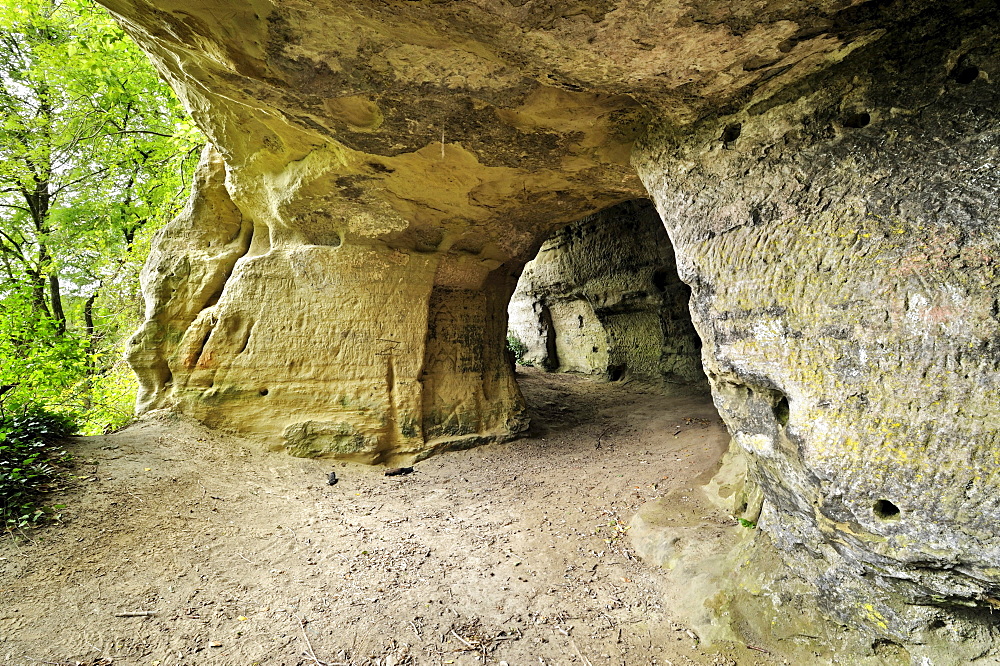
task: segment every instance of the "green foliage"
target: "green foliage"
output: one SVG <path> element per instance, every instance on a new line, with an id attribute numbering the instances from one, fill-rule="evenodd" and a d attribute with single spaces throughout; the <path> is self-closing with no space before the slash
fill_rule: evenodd
<path id="1" fill-rule="evenodd" d="M 524 355 L 528 352 L 528 348 L 515 334 L 508 332 L 507 341 L 507 349 L 513 356 L 516 364 L 529 366 L 534 365 L 529 361 L 524 361 Z"/>
<path id="2" fill-rule="evenodd" d="M 755 529 L 757 526 L 756 522 L 749 520 L 741 518 L 737 518 L 738 523 L 743 527 L 749 529 Z"/>
<path id="3" fill-rule="evenodd" d="M 51 318 L 39 313 L 33 306 L 30 296 L 23 287 L 18 291 L 12 290 L 0 303 L 0 369 L 0 385 L 8 387 L 0 397 L 0 416 L 7 412 L 16 412 L 28 405 L 40 402 L 56 407 L 67 399 L 67 389 L 73 387 L 86 373 L 88 357 L 86 339 L 72 330 L 59 335 L 57 323 Z"/>
<path id="4" fill-rule="evenodd" d="M 59 466 L 68 462 L 69 457 L 58 445 L 60 439 L 74 432 L 75 424 L 70 416 L 34 407 L 0 419 L 0 520 L 6 530 L 28 527 L 56 514 L 63 505 L 41 506 L 37 502 L 43 492 L 52 488 L 59 478 Z"/>
<path id="5" fill-rule="evenodd" d="M 125 338 L 138 327 L 142 310 L 137 279 L 153 233 L 181 208 L 202 139 L 145 57 L 104 10 L 89 0 L 23 0 L 0 4 L 0 383 L 15 386 L 0 397 L 0 413 L 39 402 L 51 409 L 81 412 L 87 433 L 120 426 L 128 417 L 134 380 L 124 372 L 121 358 Z"/>
<path id="6" fill-rule="evenodd" d="M 132 420 L 138 384 L 136 376 L 121 357 L 113 366 L 104 372 L 93 377 L 89 384 L 89 404 L 80 427 L 80 435 L 98 435 L 114 431 L 126 425 Z"/>

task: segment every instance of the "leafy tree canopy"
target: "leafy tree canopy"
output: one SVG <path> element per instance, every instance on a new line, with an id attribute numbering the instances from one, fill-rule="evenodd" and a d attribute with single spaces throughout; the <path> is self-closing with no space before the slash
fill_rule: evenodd
<path id="1" fill-rule="evenodd" d="M 150 234 L 174 214 L 182 201 L 201 140 L 169 89 L 158 78 L 147 58 L 105 11 L 88 0 L 21 0 L 0 4 L 0 317 L 0 385 L 17 385 L 0 397 L 0 407 L 39 401 L 85 410 L 94 408 L 95 391 L 109 390 L 120 401 L 122 391 L 106 385 L 111 374 L 117 383 L 129 377 L 115 364 L 122 337 L 136 325 L 139 309 L 137 294 L 138 272 Z M 102 412 L 101 420 L 120 420 Z"/>

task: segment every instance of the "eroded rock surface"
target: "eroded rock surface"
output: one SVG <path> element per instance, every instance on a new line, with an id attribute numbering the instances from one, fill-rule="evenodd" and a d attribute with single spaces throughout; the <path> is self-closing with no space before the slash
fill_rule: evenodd
<path id="1" fill-rule="evenodd" d="M 888 641 L 907 645 L 910 658 L 927 657 L 933 663 L 969 663 L 990 653 L 1000 581 L 998 470 L 998 342 L 997 203 L 1000 127 L 995 112 L 1000 99 L 990 77 L 1000 71 L 992 26 L 958 29 L 959 17 L 944 12 L 928 25 L 895 32 L 790 95 L 681 132 L 665 127 L 651 134 L 636 160 L 675 242 L 681 277 L 692 285 L 694 322 L 705 343 L 704 361 L 718 405 L 764 494 L 760 523 L 786 563 L 784 590 L 797 578 L 813 584 L 811 604 L 846 623 L 866 629 L 876 648 Z M 743 573 L 753 587 L 776 590 L 772 565 L 750 562 Z M 795 625 L 800 614 L 775 611 L 763 617 L 743 609 L 755 628 Z M 921 58 L 900 45 L 921 42 Z M 741 132 L 724 142 L 725 128 L 739 125 Z"/>
<path id="2" fill-rule="evenodd" d="M 207 155 L 190 207 L 161 237 L 147 273 L 148 318 L 131 357 L 144 383 L 140 407 L 169 406 L 303 454 L 330 454 L 370 461 L 404 458 L 511 436 L 524 427 L 523 404 L 504 353 L 505 307 L 523 265 L 556 229 L 648 190 L 672 238 L 681 279 L 690 285 L 705 369 L 754 490 L 738 496 L 758 499 L 761 530 L 730 582 L 743 584 L 712 601 L 746 633 L 788 639 L 786 648 L 847 645 L 877 662 L 950 664 L 995 659 L 992 610 L 1000 605 L 998 402 L 997 159 L 997 16 L 994 2 L 852 1 L 679 2 L 403 1 L 228 2 L 104 0 L 157 61 L 222 156 Z M 849 642 L 819 616 L 854 628 Z"/>
<path id="3" fill-rule="evenodd" d="M 860 2 L 833 0 L 805 4 L 774 0 L 759 5 L 720 3 L 692 7 L 675 1 L 654 6 L 630 0 L 575 3 L 354 1 L 203 3 L 192 0 L 105 0 L 170 81 L 226 162 L 225 188 L 243 219 L 254 228 L 254 249 L 232 271 L 211 313 L 197 319 L 189 335 L 205 343 L 189 380 L 168 379 L 159 365 L 136 364 L 147 393 L 211 423 L 266 438 L 295 452 L 342 455 L 375 461 L 510 436 L 524 428 L 523 405 L 504 354 L 505 305 L 524 262 L 555 229 L 603 208 L 645 194 L 629 158 L 634 139 L 645 129 L 651 110 L 683 123 L 758 91 L 778 90 L 876 37 L 879 27 Z M 179 340 L 143 343 L 149 359 L 174 357 Z"/>
<path id="4" fill-rule="evenodd" d="M 549 369 L 600 375 L 612 380 L 631 379 L 659 385 L 703 383 L 705 376 L 700 363 L 700 341 L 692 326 L 688 305 L 690 289 L 678 279 L 672 247 L 653 205 L 647 200 L 637 200 L 615 206 L 561 229 L 545 242 L 534 259 L 526 265 L 509 306 L 509 332 L 525 347 L 524 362 Z"/>

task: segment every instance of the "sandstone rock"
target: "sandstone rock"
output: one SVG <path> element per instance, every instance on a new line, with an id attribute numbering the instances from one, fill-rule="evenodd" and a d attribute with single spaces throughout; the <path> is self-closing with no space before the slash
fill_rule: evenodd
<path id="1" fill-rule="evenodd" d="M 656 211 L 647 200 L 636 200 L 603 211 L 560 230 L 544 243 L 535 258 L 526 265 L 509 306 L 509 331 L 527 348 L 523 360 L 539 367 L 599 375 L 615 380 L 627 378 L 660 385 L 702 384 L 705 376 L 700 364 L 700 341 L 692 326 L 688 306 L 690 289 L 678 279 L 672 247 Z"/>
<path id="2" fill-rule="evenodd" d="M 704 360 L 717 404 L 764 495 L 760 525 L 788 567 L 779 574 L 761 553 L 746 555 L 745 588 L 792 588 L 794 578 L 809 582 L 797 594 L 814 595 L 809 605 L 869 634 L 869 645 L 903 644 L 915 663 L 967 663 L 993 650 L 995 628 L 991 619 L 1000 587 L 997 479 L 997 331 L 997 219 L 998 160 L 997 88 L 981 77 L 1000 68 L 992 26 L 956 29 L 946 12 L 926 26 L 896 31 L 782 99 L 755 105 L 681 133 L 666 125 L 648 137 L 636 160 L 674 242 L 681 276 L 693 287 L 693 318 L 704 343 Z M 772 609 L 766 620 L 780 628 L 790 614 Z M 900 46 L 920 41 L 921 57 Z M 949 642 L 965 642 L 962 650 L 940 651 Z M 967 67 L 976 67 L 977 78 L 956 76 Z M 727 142 L 722 137 L 734 125 L 742 130 Z M 763 617 L 758 606 L 743 615 Z"/>

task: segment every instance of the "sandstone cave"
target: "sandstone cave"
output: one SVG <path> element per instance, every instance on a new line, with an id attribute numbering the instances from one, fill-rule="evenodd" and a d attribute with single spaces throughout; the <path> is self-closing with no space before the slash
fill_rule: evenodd
<path id="1" fill-rule="evenodd" d="M 132 341 L 128 359 L 141 379 L 139 411 L 169 409 L 293 454 L 369 463 L 410 464 L 446 451 L 511 440 L 526 430 L 525 406 L 506 352 L 507 306 L 525 264 L 543 248 L 529 272 L 549 294 L 528 305 L 515 298 L 528 356 L 541 366 L 670 384 L 706 378 L 733 443 L 714 484 L 733 516 L 758 524 L 754 536 L 727 553 L 733 572 L 711 599 L 691 603 L 703 622 L 728 637 L 765 636 L 770 651 L 802 663 L 889 664 L 992 664 L 1000 658 L 995 610 L 1000 607 L 1000 454 L 998 248 L 1000 18 L 989 0 L 849 0 L 681 2 L 497 0 L 320 0 L 292 3 L 101 0 L 145 49 L 209 138 L 186 211 L 160 233 L 143 275 L 147 319 Z M 556 268 L 603 223 L 607 248 L 640 239 L 629 257 L 642 274 L 589 275 L 581 264 L 555 289 Z M 576 318 L 578 342 L 599 325 L 610 336 L 608 348 L 574 346 L 563 323 Z M 652 302 L 684 299 L 690 289 L 690 323 L 661 316 Z M 673 253 L 682 288 L 647 255 L 661 249 Z M 654 206 L 673 246 L 628 220 L 655 217 Z"/>

